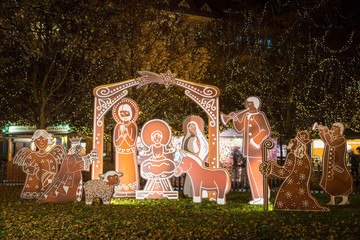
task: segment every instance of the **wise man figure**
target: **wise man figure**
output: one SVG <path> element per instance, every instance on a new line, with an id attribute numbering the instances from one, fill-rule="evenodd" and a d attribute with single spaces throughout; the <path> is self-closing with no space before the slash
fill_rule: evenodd
<path id="1" fill-rule="evenodd" d="M 65 157 L 61 165 L 59 172 L 56 177 L 53 183 L 43 194 L 38 200 L 38 202 L 80 202 L 82 198 L 83 186 L 82 171 L 89 171 L 91 165 L 93 161 L 97 160 L 97 150 L 92 150 L 90 154 L 81 157 L 79 154 L 82 150 L 81 142 L 81 138 L 75 137 L 70 139 L 71 143 L 71 147 L 68 153 Z"/>
<path id="2" fill-rule="evenodd" d="M 298 131 L 295 138 L 291 139 L 287 147 L 287 154 L 285 162 L 283 166 L 281 166 L 272 161 L 264 162 L 260 165 L 260 170 L 266 177 L 273 176 L 284 180 L 277 193 L 274 204 L 274 210 L 309 211 L 326 211 L 329 209 L 320 206 L 315 198 L 311 195 L 310 188 L 310 180 L 312 172 L 312 165 L 310 157 L 308 153 L 308 145 L 311 141 L 309 133 L 306 131 Z"/>
<path id="3" fill-rule="evenodd" d="M 325 126 L 320 125 L 316 123 L 314 124 L 313 129 L 319 130 L 319 135 L 325 145 L 322 162 L 322 177 L 320 182 L 320 186 L 330 195 L 330 201 L 327 205 L 335 205 L 335 197 L 342 197 L 342 201 L 338 204 L 341 205 L 349 204 L 348 196 L 353 192 L 353 179 L 347 168 L 346 163 L 346 152 L 347 148 L 346 144 L 346 140 L 343 134 L 344 132 L 344 125 L 339 122 L 333 124 L 330 130 Z"/>
<path id="4" fill-rule="evenodd" d="M 259 110 L 261 105 L 261 100 L 255 96 L 251 96 L 246 99 L 245 104 L 245 109 L 240 111 L 232 112 L 227 115 L 221 114 L 221 120 L 225 126 L 232 119 L 235 130 L 239 133 L 243 133 L 244 138 L 243 141 L 243 155 L 247 160 L 247 174 L 249 181 L 252 196 L 252 200 L 248 204 L 261 205 L 264 203 L 263 194 L 263 188 L 269 186 L 263 186 L 263 177 L 259 169 L 259 167 L 262 161 L 262 142 L 270 136 L 271 132 L 268 121 L 264 113 Z"/>

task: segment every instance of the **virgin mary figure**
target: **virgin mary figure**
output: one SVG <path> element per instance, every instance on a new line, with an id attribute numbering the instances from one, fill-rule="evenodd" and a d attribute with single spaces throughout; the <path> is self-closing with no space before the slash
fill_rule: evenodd
<path id="1" fill-rule="evenodd" d="M 189 116 L 184 120 L 183 124 L 183 128 L 184 136 L 182 144 L 182 149 L 195 154 L 201 159 L 204 165 L 208 157 L 209 149 L 208 141 L 203 133 L 204 127 L 204 123 L 203 119 L 197 116 Z M 192 196 L 191 182 L 186 176 L 184 186 L 184 195 L 190 197 Z M 206 198 L 206 194 L 204 191 L 205 195 Z"/>

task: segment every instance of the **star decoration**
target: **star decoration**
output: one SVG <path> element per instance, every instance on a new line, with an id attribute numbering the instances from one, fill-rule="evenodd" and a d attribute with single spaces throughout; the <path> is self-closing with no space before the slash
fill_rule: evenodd
<path id="1" fill-rule="evenodd" d="M 278 173 L 279 173 L 280 176 L 284 176 L 285 174 L 285 173 L 284 169 L 280 169 Z"/>
<path id="2" fill-rule="evenodd" d="M 140 71 L 137 73 L 141 75 L 141 77 L 137 79 L 139 82 L 137 89 L 140 88 L 145 85 L 153 83 L 160 83 L 162 81 L 162 77 L 158 74 L 152 72 L 144 71 Z"/>
<path id="3" fill-rule="evenodd" d="M 293 161 L 292 160 L 288 160 L 285 164 L 286 165 L 292 166 L 293 165 Z"/>
<path id="4" fill-rule="evenodd" d="M 292 197 L 292 193 L 289 191 L 288 190 L 285 194 L 286 198 L 290 199 Z"/>
<path id="5" fill-rule="evenodd" d="M 284 206 L 283 202 L 281 201 L 280 200 L 277 204 L 278 207 L 281 208 Z"/>
<path id="6" fill-rule="evenodd" d="M 301 159 L 300 158 L 297 162 L 298 167 L 299 166 L 302 166 L 303 164 L 303 160 Z"/>
<path id="7" fill-rule="evenodd" d="M 289 178 L 285 181 L 287 181 L 287 184 L 291 185 L 292 183 L 293 185 L 294 181 L 292 178 Z"/>
<path id="8" fill-rule="evenodd" d="M 306 179 L 306 175 L 302 173 L 302 174 L 299 175 L 300 182 L 301 181 L 307 180 Z"/>
<path id="9" fill-rule="evenodd" d="M 165 87 L 167 90 L 169 86 L 175 84 L 175 80 L 176 74 L 172 74 L 170 70 L 166 70 L 168 71 L 164 74 L 161 74 L 161 79 L 160 84 L 166 85 L 165 86 Z"/>
<path id="10" fill-rule="evenodd" d="M 306 191 L 305 190 L 304 188 L 299 188 L 298 191 L 299 196 L 300 195 L 304 195 Z"/>

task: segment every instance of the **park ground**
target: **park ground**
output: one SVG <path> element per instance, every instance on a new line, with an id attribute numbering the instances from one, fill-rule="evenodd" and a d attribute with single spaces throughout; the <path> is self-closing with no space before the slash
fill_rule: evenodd
<path id="1" fill-rule="evenodd" d="M 95 239 L 233 239 L 359 239 L 360 217 L 360 194 L 354 194 L 350 196 L 351 204 L 346 206 L 332 206 L 330 212 L 295 212 L 273 211 L 270 203 L 270 211 L 263 211 L 262 206 L 251 206 L 247 204 L 251 197 L 249 192 L 229 192 L 226 205 L 221 205 L 205 200 L 200 204 L 192 203 L 191 199 L 180 198 L 179 200 L 149 200 L 121 199 L 113 200 L 111 205 L 104 205 L 97 201 L 90 205 L 85 205 L 84 201 L 77 203 L 46 203 L 40 204 L 33 200 L 24 200 L 19 198 L 22 186 L 6 186 L 0 185 L 0 239 Z M 313 194 L 322 206 L 330 199 L 324 194 Z M 271 202 L 273 204 L 274 196 L 272 192 Z"/>

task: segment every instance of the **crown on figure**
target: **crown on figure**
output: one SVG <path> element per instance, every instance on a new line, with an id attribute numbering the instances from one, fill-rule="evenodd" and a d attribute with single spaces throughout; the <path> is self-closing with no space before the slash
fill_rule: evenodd
<path id="1" fill-rule="evenodd" d="M 80 145 L 82 138 L 83 137 L 76 137 L 78 136 L 70 138 L 71 145 Z"/>
<path id="2" fill-rule="evenodd" d="M 310 136 L 308 132 L 306 131 L 297 131 L 297 133 L 296 138 L 297 138 L 305 144 L 307 144 L 311 142 Z"/>

